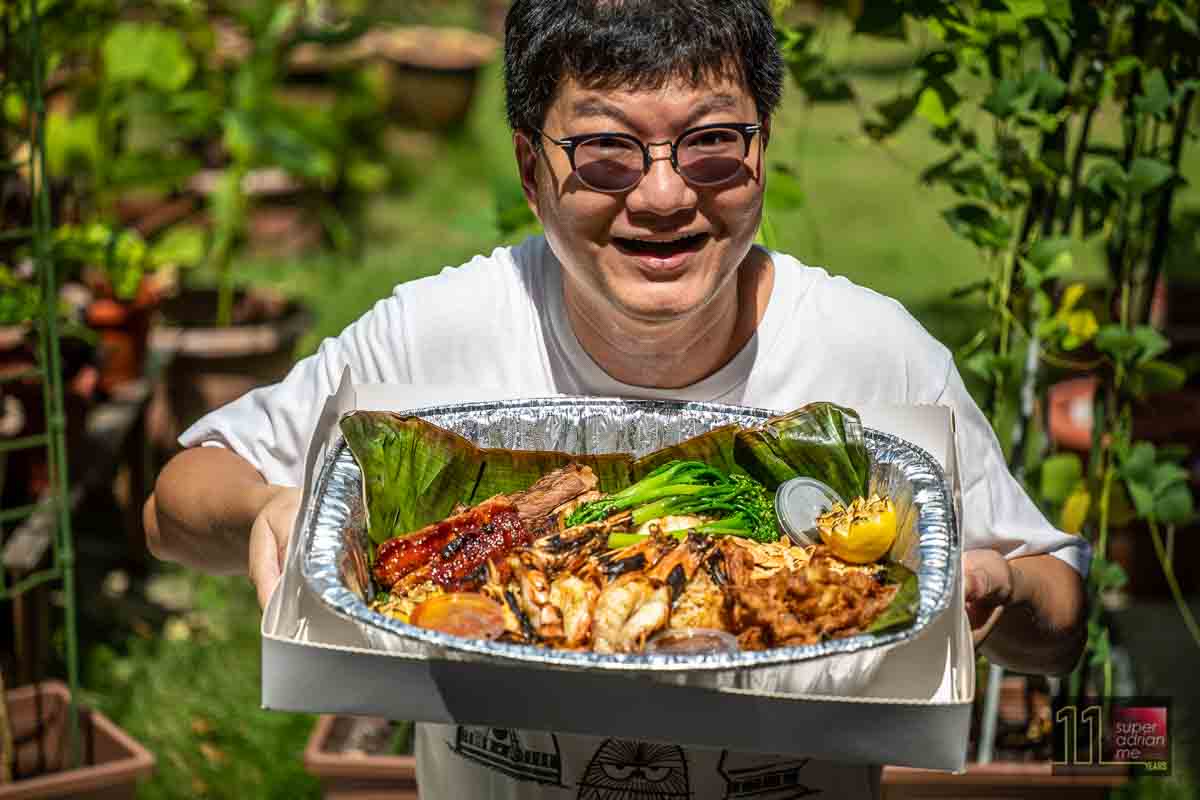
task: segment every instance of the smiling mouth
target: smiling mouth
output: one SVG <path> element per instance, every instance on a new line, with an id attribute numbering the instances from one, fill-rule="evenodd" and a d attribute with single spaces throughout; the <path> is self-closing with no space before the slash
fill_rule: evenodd
<path id="1" fill-rule="evenodd" d="M 631 255 L 667 259 L 686 253 L 690 253 L 698 251 L 708 239 L 708 234 L 696 234 L 669 241 L 652 241 L 619 237 L 613 237 L 614 244 L 623 252 Z"/>

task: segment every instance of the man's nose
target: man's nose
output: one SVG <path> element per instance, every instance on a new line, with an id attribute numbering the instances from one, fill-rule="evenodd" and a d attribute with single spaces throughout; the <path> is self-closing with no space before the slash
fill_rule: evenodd
<path id="1" fill-rule="evenodd" d="M 639 184 L 627 197 L 626 204 L 629 211 L 633 213 L 642 212 L 664 216 L 694 207 L 697 200 L 696 192 L 674 168 L 671 162 L 670 147 L 666 145 L 657 149 L 660 154 L 652 155 L 649 169 Z"/>

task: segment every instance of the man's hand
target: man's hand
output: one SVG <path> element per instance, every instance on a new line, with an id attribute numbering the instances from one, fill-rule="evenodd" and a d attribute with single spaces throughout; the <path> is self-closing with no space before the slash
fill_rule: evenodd
<path id="1" fill-rule="evenodd" d="M 1016 593 L 1013 589 L 1017 574 L 1006 559 L 996 551 L 988 549 L 968 550 L 963 557 L 966 609 L 976 648 L 981 646 L 990 634 Z"/>
<path id="2" fill-rule="evenodd" d="M 289 539 L 298 511 L 301 498 L 301 490 L 291 487 L 274 487 L 276 492 L 263 508 L 255 519 L 251 529 L 249 547 L 248 574 L 256 589 L 260 606 L 264 608 L 274 588 L 280 577 Z"/>
<path id="3" fill-rule="evenodd" d="M 1085 599 L 1082 579 L 1072 567 L 1052 555 L 1028 556 L 1009 560 L 993 550 L 968 550 L 963 557 L 966 608 L 975 643 L 993 662 L 1019 671 L 1033 673 L 1059 673 L 1069 671 L 1078 659 L 1086 640 Z"/>

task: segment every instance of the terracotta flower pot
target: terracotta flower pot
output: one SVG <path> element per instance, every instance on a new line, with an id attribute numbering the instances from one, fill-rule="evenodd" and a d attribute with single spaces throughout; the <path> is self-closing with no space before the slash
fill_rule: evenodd
<path id="1" fill-rule="evenodd" d="M 234 305 L 234 324 L 227 327 L 213 327 L 217 305 L 217 290 L 187 290 L 163 303 L 164 324 L 152 331 L 151 344 L 153 349 L 173 352 L 164 387 L 151 405 L 148 422 L 151 437 L 164 449 L 172 450 L 176 436 L 206 413 L 232 401 L 253 389 L 282 379 L 294 363 L 293 353 L 300 338 L 311 328 L 312 316 L 306 307 L 263 292 L 251 292 L 238 295 Z"/>
<path id="2" fill-rule="evenodd" d="M 494 56 L 499 44 L 489 36 L 461 29 L 412 26 L 377 30 L 366 36 L 366 45 L 390 66 L 391 112 L 397 121 L 420 128 L 443 130 L 459 127 L 465 122 L 476 92 L 480 71 Z"/>
<path id="3" fill-rule="evenodd" d="M 0 786 L 0 800 L 31 800 L 35 798 L 71 798 L 75 800 L 116 800 L 120 798 L 134 798 L 138 779 L 151 775 L 156 760 L 153 755 L 101 713 L 80 708 L 82 766 L 65 770 L 68 753 L 67 721 L 70 696 L 68 688 L 60 682 L 51 681 L 10 691 L 4 695 L 15 745 L 14 782 Z"/>
<path id="4" fill-rule="evenodd" d="M 1049 762 L 994 762 L 989 764 L 970 763 L 964 774 L 956 775 L 951 773 L 896 767 L 885 767 L 883 774 L 883 800 L 924 800 L 928 798 L 990 798 L 994 800 L 1017 798 L 1024 800 L 1104 800 L 1111 789 L 1128 781 L 1124 773 L 1082 776 L 1054 776 Z"/>
<path id="5" fill-rule="evenodd" d="M 139 379 L 143 374 L 152 319 L 163 295 L 163 285 L 152 274 L 142 278 L 136 296 L 125 302 L 109 295 L 95 297 L 86 309 L 86 319 L 89 326 L 96 331 L 100 339 L 100 369 L 99 388 L 106 394 L 112 394 L 122 386 Z"/>
<path id="6" fill-rule="evenodd" d="M 374 737 L 380 749 L 384 749 L 390 740 L 391 727 L 386 721 L 362 718 L 322 715 L 312 731 L 305 750 L 304 760 L 307 771 L 320 779 L 326 800 L 349 800 L 368 797 L 387 797 L 396 800 L 414 800 L 418 797 L 416 777 L 416 762 L 414 756 L 369 752 L 374 748 L 346 750 L 346 741 L 354 725 L 365 725 L 383 733 L 382 737 Z"/>

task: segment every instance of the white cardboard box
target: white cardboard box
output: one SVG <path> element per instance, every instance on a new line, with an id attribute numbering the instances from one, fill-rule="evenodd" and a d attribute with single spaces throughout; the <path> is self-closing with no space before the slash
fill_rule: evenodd
<path id="1" fill-rule="evenodd" d="M 263 669 L 262 703 L 266 708 L 293 711 L 364 714 L 428 722 L 520 728 L 665 741 L 685 745 L 800 755 L 831 761 L 889 764 L 958 771 L 965 767 L 968 730 L 975 683 L 973 646 L 963 607 L 961 573 L 948 611 L 932 621 L 919 636 L 890 650 L 873 681 L 854 696 L 781 695 L 675 686 L 625 677 L 617 679 L 567 671 L 474 662 L 418 659 L 370 649 L 351 622 L 336 615 L 309 591 L 301 573 L 300 535 L 292 536 L 283 576 L 266 609 L 262 620 Z M 340 390 L 326 402 L 307 459 L 304 509 L 309 507 L 317 472 L 328 449 L 338 440 L 337 421 L 349 409 L 406 410 L 457 402 L 509 399 L 477 387 L 353 386 L 345 378 Z M 902 437 L 924 448 L 944 467 L 960 504 L 951 411 L 938 406 L 857 408 L 866 426 Z"/>

